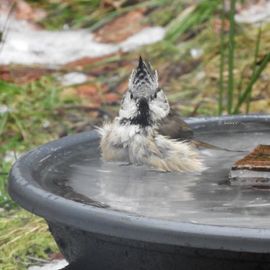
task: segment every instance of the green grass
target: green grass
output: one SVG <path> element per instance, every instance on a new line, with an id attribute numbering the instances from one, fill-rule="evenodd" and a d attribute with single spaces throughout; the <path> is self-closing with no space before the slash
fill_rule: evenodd
<path id="1" fill-rule="evenodd" d="M 0 262 L 1 270 L 24 270 L 28 269 L 28 266 L 32 264 L 39 264 L 41 259 L 47 259 L 49 254 L 51 254 L 57 251 L 56 245 L 48 231 L 48 227 L 44 220 L 33 215 L 21 209 L 16 209 L 16 210 L 0 212 L 0 232 L 1 230 L 0 239 Z"/>
<path id="2" fill-rule="evenodd" d="M 227 111 L 230 115 L 232 113 L 233 103 L 234 82 L 234 65 L 235 37 L 235 12 L 236 0 L 230 0 L 229 23 L 230 22 L 229 38 L 228 47 L 228 78 L 227 97 L 228 101 L 227 102 Z"/>
<path id="3" fill-rule="evenodd" d="M 19 208 L 14 201 L 12 201 L 7 192 L 7 175 L 12 164 L 18 155 L 38 145 L 53 139 L 57 138 L 63 119 L 56 114 L 56 109 L 61 106 L 67 103 L 60 98 L 61 89 L 56 81 L 50 77 L 46 76 L 35 82 L 22 86 L 18 86 L 13 84 L 0 81 L 0 105 L 7 105 L 8 111 L 0 114 L 0 159 L 2 160 L 0 168 L 0 258 L 1 270 L 25 270 L 29 264 L 37 263 L 37 258 L 47 258 L 49 253 L 57 250 L 55 243 L 48 231 L 45 221 Z M 47 121 L 49 126 L 43 124 Z"/>
<path id="4" fill-rule="evenodd" d="M 252 66 L 251 67 L 252 73 L 249 79 L 247 80 L 246 85 L 243 85 L 244 78 L 243 75 L 245 66 L 242 71 L 238 72 L 242 75 L 238 80 L 238 85 L 236 82 L 237 77 L 235 74 L 237 64 L 238 64 L 239 59 L 242 63 L 242 58 L 237 57 L 235 52 L 238 44 L 235 41 L 236 37 L 238 36 L 236 32 L 235 13 L 236 0 L 230 0 L 229 21 L 230 26 L 229 29 L 228 39 L 226 43 L 227 49 L 225 45 L 225 38 L 226 33 L 222 27 L 221 33 L 220 44 L 220 64 L 219 68 L 220 72 L 219 77 L 219 81 L 220 85 L 219 90 L 219 94 L 218 113 L 222 115 L 223 109 L 224 111 L 223 104 L 225 98 L 227 113 L 230 114 L 236 114 L 240 113 L 241 106 L 245 103 L 246 105 L 246 113 L 249 113 L 252 94 L 253 87 L 258 80 L 259 80 L 261 75 L 266 68 L 270 60 L 270 53 L 266 52 L 262 61 L 257 66 L 257 62 L 260 51 L 260 47 L 262 36 L 262 26 L 260 27 L 256 36 L 255 45 L 255 49 L 254 58 L 252 59 L 253 63 L 248 65 Z M 227 52 L 227 70 L 228 74 L 227 85 L 227 94 L 228 95 L 224 96 L 224 74 L 225 66 L 226 62 L 224 58 Z M 225 5 L 223 0 L 223 4 L 221 13 L 222 25 L 224 24 L 225 16 Z M 251 59 L 250 56 L 247 56 L 248 59 Z M 250 47 L 248 47 L 250 53 Z"/>
<path id="5" fill-rule="evenodd" d="M 179 14 L 178 15 L 177 17 L 168 24 L 167 29 L 166 39 L 170 40 L 171 42 L 175 42 L 187 31 L 194 30 L 195 27 L 195 29 L 203 23 L 211 18 L 212 15 L 216 10 L 218 6 L 219 2 L 218 0 L 209 1 L 207 0 L 202 0 L 204 1 L 200 1 L 197 5 L 192 5 Z"/>
<path id="6" fill-rule="evenodd" d="M 71 28 L 88 28 L 91 30 L 95 30 L 100 27 L 109 22 L 113 19 L 132 10 L 140 8 L 152 8 L 157 7 L 164 6 L 170 2 L 169 0 L 150 0 L 134 2 L 129 5 L 119 5 L 121 6 L 113 5 L 104 5 L 102 0 L 77 0 L 73 1 L 61 1 L 61 3 L 57 2 L 42 1 L 38 1 L 37 6 L 41 6 L 49 13 L 45 20 L 41 21 L 42 25 L 47 28 L 53 30 L 61 28 L 65 25 Z M 34 0 L 29 2 L 35 2 Z"/>
<path id="7" fill-rule="evenodd" d="M 57 108 L 65 103 L 59 98 L 60 88 L 55 80 L 50 77 L 46 76 L 35 82 L 20 87 L 6 82 L 0 81 L 0 104 L 7 107 L 7 111 L 0 114 L 0 133 L 1 137 L 0 146 L 0 158 L 3 162 L 0 168 L 0 207 L 8 208 L 14 204 L 10 200 L 6 192 L 6 188 L 7 174 L 11 164 L 10 157 L 15 157 L 30 149 L 35 146 L 39 145 L 53 139 L 58 138 L 61 127 L 63 124 L 56 112 Z"/>
<path id="8" fill-rule="evenodd" d="M 234 110 L 234 114 L 240 113 L 239 112 L 239 110 L 242 104 L 249 99 L 250 95 L 251 95 L 254 84 L 257 82 L 260 76 L 270 62 L 270 53 L 268 53 L 264 58 L 260 65 L 259 66 L 253 73 L 248 84 L 243 92 L 239 97 L 236 105 Z M 249 103 L 249 101 L 248 100 L 248 105 Z"/>
<path id="9" fill-rule="evenodd" d="M 224 96 L 224 68 L 225 64 L 224 60 L 225 56 L 225 48 L 224 44 L 225 34 L 225 0 L 222 0 L 221 19 L 220 41 L 220 63 L 219 70 L 220 68 L 219 81 L 219 97 L 218 110 L 218 114 L 221 115 L 223 110 L 223 106 L 224 100 L 223 102 Z"/>

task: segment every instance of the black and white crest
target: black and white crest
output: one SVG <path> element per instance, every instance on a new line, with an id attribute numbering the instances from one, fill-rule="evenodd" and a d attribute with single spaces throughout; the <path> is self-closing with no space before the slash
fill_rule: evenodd
<path id="1" fill-rule="evenodd" d="M 158 76 L 157 71 L 152 69 L 151 65 L 146 61 L 144 61 L 140 56 L 137 68 L 132 71 L 129 81 L 129 90 L 136 96 L 143 96 L 151 94 L 151 93 L 155 92 L 158 87 Z"/>
<path id="2" fill-rule="evenodd" d="M 169 104 L 165 95 L 162 89 L 158 87 L 158 78 L 157 71 L 152 69 L 151 65 L 140 57 L 137 67 L 133 70 L 130 76 L 129 83 L 129 87 L 122 100 L 119 115 L 121 124 L 128 123 L 134 125 L 147 126 L 152 125 L 156 123 L 168 115 L 170 108 Z"/>

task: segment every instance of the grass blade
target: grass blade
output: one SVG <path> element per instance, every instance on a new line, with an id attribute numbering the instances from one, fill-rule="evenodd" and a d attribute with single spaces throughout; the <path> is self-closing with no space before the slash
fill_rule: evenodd
<path id="1" fill-rule="evenodd" d="M 0 122 L 0 136 L 2 134 L 6 125 L 8 118 L 8 113 L 4 113 L 2 120 Z"/>
<path id="2" fill-rule="evenodd" d="M 228 98 L 227 105 L 227 111 L 230 115 L 231 114 L 233 106 L 233 102 L 234 82 L 234 59 L 235 39 L 235 17 L 234 19 L 235 14 L 235 10 L 236 0 L 230 0 L 230 17 L 229 15 L 230 21 L 229 38 L 229 42 L 228 47 L 229 45 L 228 52 L 228 79 L 227 98 Z"/>
<path id="3" fill-rule="evenodd" d="M 200 1 L 197 5 L 192 5 L 185 10 L 174 20 L 167 26 L 167 31 L 165 39 L 166 39 L 172 42 L 176 42 L 179 37 L 188 30 L 189 30 L 198 25 L 209 19 L 218 6 L 220 1 L 216 0 L 211 1 L 205 0 L 204 1 Z"/>
<path id="4" fill-rule="evenodd" d="M 250 81 L 245 90 L 241 95 L 238 100 L 238 102 L 233 112 L 234 114 L 239 113 L 239 109 L 244 102 L 245 102 L 252 90 L 253 86 L 259 78 L 261 74 L 266 67 L 270 61 L 270 53 L 268 53 L 264 58 L 261 64 L 257 70 L 254 73 Z"/>
<path id="5" fill-rule="evenodd" d="M 252 75 L 251 77 L 253 76 L 256 71 L 258 55 L 259 53 L 260 45 L 262 30 L 262 26 L 259 27 L 261 28 L 259 28 L 256 40 L 256 44 L 255 48 L 254 59 Z M 251 92 L 252 94 L 251 90 L 249 94 L 248 93 L 246 108 L 246 113 L 249 113 L 251 97 Z"/>
<path id="6" fill-rule="evenodd" d="M 220 76 L 219 87 L 219 97 L 218 110 L 218 114 L 221 115 L 223 111 L 223 107 L 224 89 L 224 60 L 225 48 L 224 44 L 225 34 L 224 30 L 225 26 L 225 0 L 223 0 L 222 3 L 221 19 L 222 23 L 221 25 L 220 40 L 220 71 L 219 78 Z"/>

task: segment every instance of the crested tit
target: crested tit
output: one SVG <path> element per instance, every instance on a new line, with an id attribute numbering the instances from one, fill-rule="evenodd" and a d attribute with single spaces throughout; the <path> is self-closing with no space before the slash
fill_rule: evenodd
<path id="1" fill-rule="evenodd" d="M 137 68 L 133 70 L 130 76 L 129 81 L 128 89 L 122 100 L 119 115 L 110 123 L 106 123 L 99 130 L 101 137 L 100 145 L 103 159 L 109 161 L 123 161 L 138 165 L 147 165 L 156 170 L 163 171 L 197 172 L 203 170 L 204 166 L 198 153 L 190 143 L 185 141 L 178 141 L 159 134 L 157 130 L 160 122 L 166 118 L 171 110 L 167 99 L 163 91 L 158 84 L 158 72 L 153 70 L 148 62 L 144 61 L 140 58 Z"/>

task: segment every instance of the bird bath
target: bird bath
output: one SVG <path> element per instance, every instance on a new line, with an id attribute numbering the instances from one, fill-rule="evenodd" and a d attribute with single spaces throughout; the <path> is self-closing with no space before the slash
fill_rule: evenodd
<path id="1" fill-rule="evenodd" d="M 231 186 L 228 181 L 229 170 L 235 161 L 247 154 L 243 152 L 230 152 L 214 150 L 203 150 L 208 169 L 201 174 L 179 173 L 158 173 L 146 167 L 126 166 L 122 164 L 104 162 L 100 160 L 99 139 L 96 132 L 86 132 L 67 137 L 44 145 L 26 154 L 17 161 L 10 172 L 9 181 L 9 192 L 13 199 L 26 209 L 45 218 L 59 247 L 69 262 L 81 262 L 84 267 L 79 269 L 144 269 L 149 270 L 160 269 L 209 270 L 222 269 L 270 269 L 270 190 L 241 186 Z M 203 141 L 226 148 L 251 151 L 258 144 L 270 144 L 270 116 L 259 115 L 189 119 L 189 123 L 194 129 L 195 137 Z"/>

